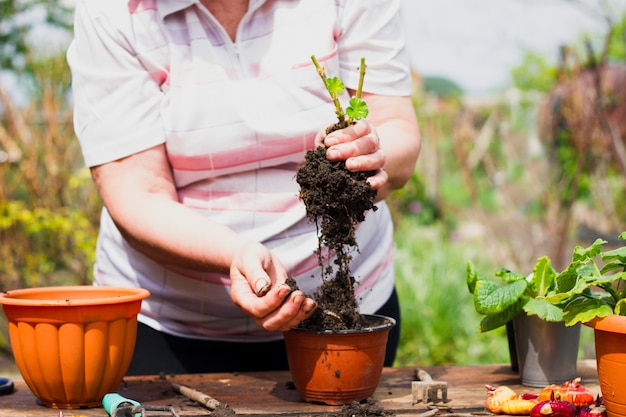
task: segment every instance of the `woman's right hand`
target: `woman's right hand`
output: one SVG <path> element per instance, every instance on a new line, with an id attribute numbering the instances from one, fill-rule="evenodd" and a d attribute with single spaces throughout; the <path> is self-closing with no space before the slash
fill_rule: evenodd
<path id="1" fill-rule="evenodd" d="M 245 242 L 233 256 L 230 270 L 231 286 L 231 298 L 234 304 L 251 317 L 262 328 L 269 331 L 288 331 L 310 316 L 315 310 L 317 306 L 316 302 L 298 290 L 294 291 L 286 284 L 287 274 L 282 264 L 277 257 L 261 244 L 256 242 Z"/>

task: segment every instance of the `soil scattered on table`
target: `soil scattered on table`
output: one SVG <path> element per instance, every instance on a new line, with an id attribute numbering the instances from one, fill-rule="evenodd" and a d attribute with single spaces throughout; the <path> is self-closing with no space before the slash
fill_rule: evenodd
<path id="1" fill-rule="evenodd" d="M 234 416 L 236 415 L 235 411 L 231 408 L 229 406 L 220 404 L 213 411 L 212 410 L 210 415 L 213 417 L 229 417 Z"/>
<path id="2" fill-rule="evenodd" d="M 367 400 L 361 403 L 357 402 L 353 402 L 350 404 L 343 407 L 341 413 L 335 417 L 389 417 L 396 415 L 391 411 L 386 411 L 378 404 L 373 400 L 374 399 L 369 398 Z"/>
<path id="3" fill-rule="evenodd" d="M 316 312 L 308 319 L 301 323 L 300 327 L 315 330 L 331 330 L 358 329 L 364 326 L 359 310 L 354 291 L 355 278 L 351 274 L 349 267 L 353 251 L 359 251 L 355 235 L 357 224 L 365 220 L 365 213 L 369 210 L 377 210 L 374 201 L 377 192 L 365 181 L 376 171 L 352 172 L 347 170 L 344 161 L 329 161 L 326 157 L 326 148 L 321 146 L 306 153 L 305 162 L 298 171 L 296 179 L 300 187 L 300 199 L 304 202 L 308 218 L 317 225 L 319 234 L 317 254 L 322 271 L 323 283 L 313 296 L 318 304 Z M 337 127 L 331 126 L 328 133 Z M 327 262 L 334 256 L 332 264 Z M 296 282 L 290 282 L 293 288 Z"/>

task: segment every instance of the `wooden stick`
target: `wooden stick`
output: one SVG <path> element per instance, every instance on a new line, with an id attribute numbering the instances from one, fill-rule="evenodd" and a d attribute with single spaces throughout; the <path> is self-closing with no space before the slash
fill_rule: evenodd
<path id="1" fill-rule="evenodd" d="M 183 385 L 172 381 L 171 387 L 177 392 L 192 400 L 197 402 L 202 405 L 206 408 L 210 410 L 214 410 L 222 404 L 217 400 L 206 394 Z"/>

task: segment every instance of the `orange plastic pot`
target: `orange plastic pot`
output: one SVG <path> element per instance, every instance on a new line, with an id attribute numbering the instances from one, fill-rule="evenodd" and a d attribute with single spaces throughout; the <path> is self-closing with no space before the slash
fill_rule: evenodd
<path id="1" fill-rule="evenodd" d="M 11 347 L 18 368 L 25 382 L 36 397 L 46 406 L 54 408 L 82 408 L 98 406 L 106 393 L 116 391 L 130 365 L 136 341 L 137 317 L 142 301 L 150 295 L 145 289 L 129 288 L 82 286 L 60 286 L 15 290 L 0 294 L 0 303 L 8 320 Z"/>
<path id="2" fill-rule="evenodd" d="M 393 318 L 368 314 L 367 318 L 374 324 L 370 327 L 358 330 L 346 330 L 338 332 L 317 332 L 296 328 L 284 333 L 289 367 L 292 379 L 296 389 L 304 401 L 336 405 L 348 404 L 354 401 L 361 401 L 371 396 L 377 388 L 383 368 L 388 335 L 395 322 Z"/>
<path id="3" fill-rule="evenodd" d="M 623 378 L 626 373 L 626 316 L 611 315 L 599 319 L 595 319 L 585 324 L 594 329 L 595 347 L 599 383 L 602 395 L 607 411 L 608 417 L 615 417 L 626 416 L 626 385 Z"/>

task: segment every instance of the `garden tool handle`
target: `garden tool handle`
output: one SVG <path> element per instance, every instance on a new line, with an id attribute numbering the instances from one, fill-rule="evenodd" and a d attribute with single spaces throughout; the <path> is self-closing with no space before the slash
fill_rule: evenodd
<path id="1" fill-rule="evenodd" d="M 140 403 L 134 400 L 125 397 L 117 393 L 108 393 L 103 397 L 102 404 L 105 410 L 110 416 L 120 407 L 128 406 L 129 407 L 139 407 Z"/>
<path id="2" fill-rule="evenodd" d="M 416 368 L 415 371 L 415 377 L 416 377 L 418 381 L 432 382 L 432 377 L 424 370 L 420 368 Z"/>

